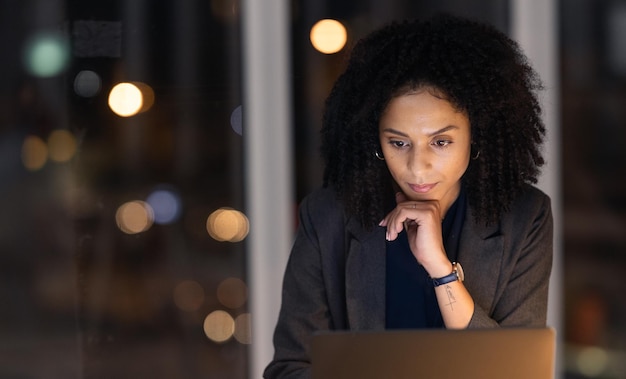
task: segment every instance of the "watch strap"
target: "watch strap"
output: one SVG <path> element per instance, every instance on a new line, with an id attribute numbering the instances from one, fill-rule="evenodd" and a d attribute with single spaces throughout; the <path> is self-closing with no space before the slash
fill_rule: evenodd
<path id="1" fill-rule="evenodd" d="M 435 287 L 437 287 L 451 282 L 456 281 L 461 279 L 458 273 L 457 264 L 453 262 L 453 271 L 449 274 L 445 276 L 438 278 L 433 278 L 432 280 Z"/>

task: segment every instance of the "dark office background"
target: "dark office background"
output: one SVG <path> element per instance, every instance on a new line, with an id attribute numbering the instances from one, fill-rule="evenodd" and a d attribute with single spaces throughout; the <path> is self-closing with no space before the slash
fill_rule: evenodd
<path id="1" fill-rule="evenodd" d="M 238 113 L 242 102 L 241 5 L 237 0 L 138 1 L 106 0 L 0 0 L 0 249 L 0 378 L 246 378 L 249 363 L 248 310 L 245 240 L 222 241 L 207 231 L 207 217 L 217 210 L 237 210 L 245 213 L 243 145 Z M 561 151 L 563 302 L 564 377 L 626 378 L 626 307 L 622 300 L 626 284 L 626 88 L 626 0 L 562 0 L 557 4 Z M 291 4 L 291 27 L 295 200 L 320 184 L 321 168 L 318 152 L 318 135 L 324 99 L 345 61 L 351 42 L 388 21 L 446 11 L 490 22 L 510 33 L 510 3 L 504 0 L 346 1 L 293 0 Z M 155 193 L 171 195 L 179 212 L 168 222 L 155 223 L 143 232 L 127 233 L 116 218 L 121 206 L 132 201 L 145 201 Z M 112 85 L 125 81 L 144 83 L 153 88 L 154 105 L 141 114 L 128 118 L 115 115 L 106 103 Z M 51 76 L 37 74 L 29 64 L 28 51 L 41 35 L 67 42 L 64 69 Z M 348 28 L 348 46 L 337 54 L 321 55 L 309 42 L 309 29 L 322 18 L 336 18 Z M 51 136 L 60 129 L 77 144 L 71 157 L 32 162 L 32 145 L 52 149 Z M 211 322 L 235 325 L 236 335 L 220 340 L 221 327 L 211 329 Z M 79 73 L 97 74 L 92 78 L 80 87 Z"/>

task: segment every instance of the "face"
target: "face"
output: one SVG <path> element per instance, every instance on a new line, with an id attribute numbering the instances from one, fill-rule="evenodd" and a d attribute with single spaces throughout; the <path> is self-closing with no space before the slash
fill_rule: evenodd
<path id="1" fill-rule="evenodd" d="M 435 96 L 427 89 L 420 90 L 393 98 L 382 115 L 379 126 L 380 143 L 387 167 L 395 181 L 407 198 L 415 201 L 434 200 L 439 201 L 444 214 L 459 194 L 462 176 L 468 167 L 471 148 L 471 135 L 469 119 L 466 114 L 455 109 L 450 102 Z"/>

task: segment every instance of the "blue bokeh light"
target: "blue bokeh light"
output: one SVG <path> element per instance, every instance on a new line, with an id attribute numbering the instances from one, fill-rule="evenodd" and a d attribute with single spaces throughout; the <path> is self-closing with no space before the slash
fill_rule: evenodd
<path id="1" fill-rule="evenodd" d="M 162 225 L 174 223 L 179 219 L 182 207 L 182 203 L 178 194 L 173 190 L 169 188 L 160 187 L 156 189 L 147 197 L 146 202 L 152 207 L 154 214 L 154 222 Z"/>

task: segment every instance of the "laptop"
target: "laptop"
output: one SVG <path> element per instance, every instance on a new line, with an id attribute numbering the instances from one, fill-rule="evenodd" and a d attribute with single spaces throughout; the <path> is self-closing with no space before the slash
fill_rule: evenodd
<path id="1" fill-rule="evenodd" d="M 553 379 L 555 374 L 554 369 L 556 341 L 554 328 L 514 328 L 447 330 L 443 329 L 399 330 L 371 332 L 332 331 L 319 333 L 312 337 L 312 379 L 449 379 Z"/>

